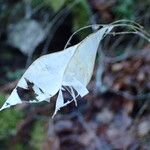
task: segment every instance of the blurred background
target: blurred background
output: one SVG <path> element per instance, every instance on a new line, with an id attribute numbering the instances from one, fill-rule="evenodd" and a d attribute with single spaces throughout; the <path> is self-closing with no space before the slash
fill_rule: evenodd
<path id="1" fill-rule="evenodd" d="M 51 120 L 51 116 L 54 110 L 55 102 L 55 96 L 52 100 L 50 104 L 45 102 L 38 104 L 26 105 L 28 104 L 19 105 L 4 111 L 0 112 L 0 150 L 93 150 L 150 150 L 150 57 L 150 43 L 136 35 L 115 35 L 117 36 L 108 35 L 102 42 L 102 48 L 96 60 L 96 65 L 92 79 L 88 86 L 90 93 L 82 99 L 78 98 L 78 108 L 72 103 L 63 109 Z M 70 37 L 76 30 L 82 27 L 93 24 L 106 24 L 121 19 L 126 19 L 135 21 L 141 25 L 148 34 L 150 31 L 150 0 L 70 0 L 0 0 L 0 93 L 0 102 L 1 106 L 15 86 L 26 69 L 34 60 L 43 55 L 62 50 Z M 76 44 L 88 35 L 93 30 L 83 30 L 72 38 L 70 45 Z"/>

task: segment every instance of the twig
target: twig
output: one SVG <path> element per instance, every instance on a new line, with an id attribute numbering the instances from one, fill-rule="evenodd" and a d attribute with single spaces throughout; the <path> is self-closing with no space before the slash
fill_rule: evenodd
<path id="1" fill-rule="evenodd" d="M 122 96 L 131 100 L 143 100 L 149 98 L 150 98 L 150 93 L 144 94 L 132 95 L 126 92 L 114 90 L 115 89 L 109 89 L 109 88 L 106 90 L 117 94 L 118 95 Z"/>
<path id="2" fill-rule="evenodd" d="M 95 88 L 96 89 L 95 94 L 98 94 L 98 92 L 102 92 L 106 89 L 101 88 L 105 86 L 103 86 L 102 78 L 105 68 L 105 57 L 103 52 L 102 49 L 101 50 L 99 45 L 99 52 L 98 50 L 99 59 L 97 60 L 99 60 L 98 64 L 98 68 L 96 72 L 96 75 Z"/>
<path id="3" fill-rule="evenodd" d="M 150 101 L 148 98 L 144 103 L 143 105 L 138 112 L 135 118 L 132 122 L 131 125 L 127 128 L 130 132 L 133 128 L 135 124 L 136 125 L 138 122 L 141 116 L 144 112 L 147 107 L 149 106 Z"/>

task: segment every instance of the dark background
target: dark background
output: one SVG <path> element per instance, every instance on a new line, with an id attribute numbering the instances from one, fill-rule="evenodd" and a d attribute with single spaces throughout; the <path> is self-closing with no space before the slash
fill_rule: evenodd
<path id="1" fill-rule="evenodd" d="M 78 100 L 78 108 L 71 104 L 64 108 L 57 114 L 53 120 L 51 118 L 55 103 L 55 96 L 50 104 L 45 103 L 26 105 L 20 105 L 0 112 L 0 150 L 42 150 L 111 150 L 150 150 L 150 112 L 149 108 L 150 78 L 150 46 L 148 42 L 135 35 L 123 35 L 114 37 L 108 36 L 103 42 L 104 58 L 97 57 L 95 70 L 91 81 L 88 87 L 90 93 L 85 97 Z M 150 30 L 150 1 L 148 0 L 64 0 L 0 0 L 0 104 L 2 105 L 13 89 L 29 64 L 42 55 L 62 50 L 70 36 L 78 29 L 90 24 L 105 24 L 121 19 L 126 19 L 135 21 L 144 27 L 144 29 L 148 34 Z M 103 83 L 99 89 L 96 88 L 95 80 L 98 68 L 104 64 L 102 79 Z M 85 30 L 72 37 L 71 45 L 76 44 L 88 35 L 91 31 Z M 105 61 L 109 55 L 108 61 Z"/>

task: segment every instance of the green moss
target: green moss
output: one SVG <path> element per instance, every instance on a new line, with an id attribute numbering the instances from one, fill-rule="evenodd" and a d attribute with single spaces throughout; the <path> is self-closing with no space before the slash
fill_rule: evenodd
<path id="1" fill-rule="evenodd" d="M 32 0 L 31 3 L 33 7 L 38 7 L 36 6 L 42 5 L 43 6 L 44 5 L 46 0 Z"/>
<path id="2" fill-rule="evenodd" d="M 40 150 L 43 144 L 44 140 L 46 136 L 46 132 L 44 130 L 44 126 L 45 122 L 43 121 L 37 121 L 34 126 L 33 129 L 32 133 L 31 134 L 31 146 L 36 150 Z"/>
<path id="3" fill-rule="evenodd" d="M 14 149 L 17 150 L 26 150 L 23 144 L 19 143 L 15 145 L 13 146 L 15 146 Z"/>
<path id="4" fill-rule="evenodd" d="M 47 3 L 50 4 L 54 11 L 55 12 L 59 11 L 65 3 L 65 0 L 48 0 Z"/>
<path id="5" fill-rule="evenodd" d="M 88 13 L 89 9 L 88 5 L 86 1 L 82 1 L 76 5 L 73 9 L 72 12 L 73 10 L 73 30 L 75 31 L 87 25 L 88 25 L 89 17 L 90 19 L 89 12 Z M 78 34 L 81 39 L 85 38 L 87 35 L 90 35 L 88 34 L 92 32 L 88 30 L 83 30 L 85 31 L 81 32 Z"/>
<path id="6" fill-rule="evenodd" d="M 117 6 L 114 8 L 114 12 L 116 13 L 117 18 L 122 19 L 133 19 L 135 14 L 134 11 L 135 0 L 118 0 Z"/>
<path id="7" fill-rule="evenodd" d="M 19 111 L 15 109 L 11 108 L 9 109 L 7 109 L 0 112 L 0 139 L 6 138 L 10 135 L 11 135 L 16 132 L 16 127 L 17 125 L 20 121 L 22 117 L 22 113 Z M 5 100 L 5 96 L 1 93 L 0 94 L 0 103 L 2 107 L 2 103 L 3 104 Z"/>
<path id="8" fill-rule="evenodd" d="M 73 9 L 74 19 L 74 29 L 76 30 L 86 25 L 87 25 L 88 19 L 89 19 L 88 12 L 89 11 L 88 8 L 86 1 L 81 1 L 80 3 L 76 5 L 77 6 Z"/>
<path id="9" fill-rule="evenodd" d="M 46 9 L 44 8 L 49 8 L 49 9 L 54 11 L 55 12 L 59 11 L 65 3 L 66 0 L 32 0 L 31 3 L 33 8 L 40 7 Z"/>

